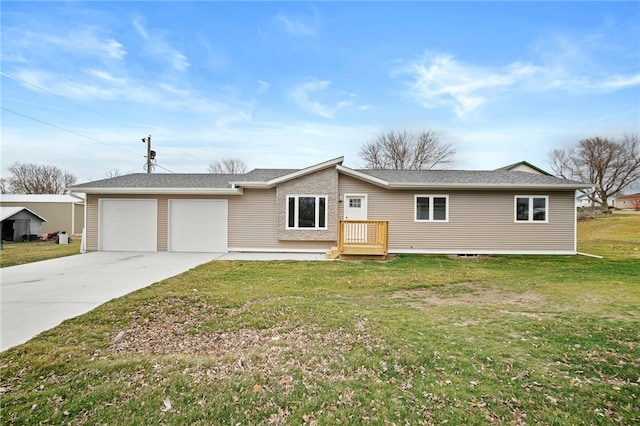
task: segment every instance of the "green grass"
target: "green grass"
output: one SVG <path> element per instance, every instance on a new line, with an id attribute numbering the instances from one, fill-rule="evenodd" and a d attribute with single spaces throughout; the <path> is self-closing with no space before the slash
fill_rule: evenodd
<path id="1" fill-rule="evenodd" d="M 442 256 L 400 256 L 388 262 L 213 262 L 104 305 L 90 313 L 68 321 L 25 344 L 3 353 L 0 363 L 1 416 L 3 424 L 243 424 L 515 424 L 582 425 L 637 424 L 640 420 L 640 342 L 637 334 L 640 317 L 640 261 L 613 235 L 585 236 L 581 225 L 580 251 L 611 255 L 601 259 L 576 256 L 488 256 L 473 260 Z M 598 219 L 597 229 L 625 226 L 639 217 Z M 640 233 L 632 222 L 626 240 L 639 242 Z"/>
<path id="2" fill-rule="evenodd" d="M 72 255 L 79 254 L 81 238 L 73 238 L 70 243 L 61 245 L 49 242 L 3 242 L 3 250 L 0 250 L 0 267 L 7 267 Z"/>
<path id="3" fill-rule="evenodd" d="M 597 254 L 609 257 L 629 257 L 640 259 L 640 239 L 632 237 L 640 234 L 640 212 L 632 212 L 616 211 L 610 218 L 590 220 L 579 224 L 579 245 L 578 249 L 585 252 Z"/>

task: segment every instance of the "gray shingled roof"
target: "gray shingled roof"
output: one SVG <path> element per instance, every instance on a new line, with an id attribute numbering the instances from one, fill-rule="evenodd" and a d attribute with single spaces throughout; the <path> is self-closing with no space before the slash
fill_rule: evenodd
<path id="1" fill-rule="evenodd" d="M 422 187 L 427 188 L 441 186 L 479 187 L 484 186 L 494 188 L 503 186 L 508 187 L 527 186 L 584 188 L 586 184 L 556 177 L 524 172 L 503 170 L 483 171 L 448 170 L 375 170 L 361 169 L 354 172 L 384 181 L 385 186 L 398 187 Z M 245 174 L 212 174 L 208 173 L 196 174 L 150 174 L 144 173 L 132 174 L 75 185 L 69 188 L 80 193 L 84 189 L 130 189 L 134 188 L 161 189 L 183 189 L 188 190 L 209 189 L 232 189 L 234 184 L 241 187 L 243 182 L 264 183 L 300 171 L 297 169 L 255 169 Z M 345 173 L 352 169 L 344 168 Z"/>
<path id="2" fill-rule="evenodd" d="M 201 174 L 183 174 L 137 173 L 80 184 L 70 187 L 71 190 L 80 191 L 84 188 L 231 188 L 232 186 L 230 182 L 237 179 L 241 175 L 203 173 Z"/>
<path id="3" fill-rule="evenodd" d="M 242 175 L 237 175 L 233 176 L 233 181 L 238 183 L 243 182 L 266 182 L 299 171 L 299 169 L 254 169 L 247 173 Z"/>
<path id="4" fill-rule="evenodd" d="M 444 184 L 455 185 L 519 185 L 565 185 L 569 187 L 583 184 L 580 182 L 562 179 L 557 177 L 517 171 L 496 170 L 492 171 L 446 170 L 372 170 L 362 169 L 358 172 L 395 184 L 438 185 Z"/>

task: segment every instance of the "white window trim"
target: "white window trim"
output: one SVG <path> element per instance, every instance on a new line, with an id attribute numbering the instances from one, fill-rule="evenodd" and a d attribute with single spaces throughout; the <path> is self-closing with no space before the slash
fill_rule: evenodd
<path id="1" fill-rule="evenodd" d="M 521 224 L 540 224 L 549 223 L 550 210 L 549 205 L 549 195 L 514 195 L 514 223 Z M 533 220 L 532 210 L 533 202 L 534 198 L 545 198 L 545 206 L 546 212 L 544 221 L 537 220 Z M 517 215 L 517 202 L 518 198 L 529 198 L 529 212 L 527 220 L 518 220 Z"/>
<path id="2" fill-rule="evenodd" d="M 449 200 L 449 195 L 445 194 L 414 194 L 414 212 L 413 216 L 414 222 L 424 222 L 445 223 L 449 222 L 449 211 L 450 207 Z M 417 198 L 430 198 L 429 207 L 429 215 L 430 219 L 426 220 L 422 219 L 417 219 Z M 437 220 L 433 219 L 434 215 L 433 214 L 434 205 L 433 200 L 435 198 L 446 198 L 445 215 L 445 220 Z"/>
<path id="3" fill-rule="evenodd" d="M 328 207 L 329 199 L 328 195 L 307 194 L 309 195 L 301 194 L 287 194 L 285 197 L 286 210 L 285 219 L 285 228 L 288 230 L 319 231 L 326 230 L 328 229 Z M 315 206 L 315 211 L 316 221 L 319 222 L 320 207 L 319 198 L 325 198 L 325 227 L 300 227 L 296 226 L 292 227 L 289 226 L 289 202 L 290 198 L 295 198 L 296 209 L 294 213 L 294 224 L 299 223 L 299 203 L 298 199 L 302 197 L 303 198 L 307 197 L 316 199 Z"/>

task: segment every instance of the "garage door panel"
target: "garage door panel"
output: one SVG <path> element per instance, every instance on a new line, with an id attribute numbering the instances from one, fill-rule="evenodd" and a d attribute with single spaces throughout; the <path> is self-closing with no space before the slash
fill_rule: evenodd
<path id="1" fill-rule="evenodd" d="M 157 251 L 157 201 L 146 199 L 99 199 L 99 251 L 133 251 L 150 252 Z"/>
<path id="2" fill-rule="evenodd" d="M 169 200 L 169 251 L 176 252 L 226 252 L 228 248 L 228 205 L 227 200 Z"/>

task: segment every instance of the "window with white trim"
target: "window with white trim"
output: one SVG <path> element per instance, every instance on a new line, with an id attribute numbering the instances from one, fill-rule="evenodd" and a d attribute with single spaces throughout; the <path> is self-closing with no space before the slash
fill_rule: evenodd
<path id="1" fill-rule="evenodd" d="M 548 196 L 531 196 L 517 195 L 515 198 L 515 223 L 548 223 Z"/>
<path id="2" fill-rule="evenodd" d="M 327 196 L 299 195 L 289 195 L 287 198 L 287 229 L 327 229 Z"/>
<path id="3" fill-rule="evenodd" d="M 448 222 L 449 204 L 449 195 L 415 195 L 414 208 L 415 213 L 413 218 L 417 222 Z"/>

